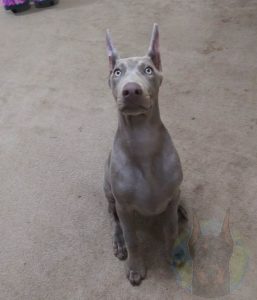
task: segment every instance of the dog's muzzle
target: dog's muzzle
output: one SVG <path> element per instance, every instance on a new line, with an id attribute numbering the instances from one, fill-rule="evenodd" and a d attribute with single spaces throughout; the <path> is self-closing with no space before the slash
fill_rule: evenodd
<path id="1" fill-rule="evenodd" d="M 122 90 L 122 103 L 120 106 L 121 111 L 125 113 L 136 112 L 143 112 L 147 110 L 148 110 L 149 106 L 148 100 L 145 96 L 143 90 L 139 84 L 135 82 L 130 82 L 125 84 Z"/>

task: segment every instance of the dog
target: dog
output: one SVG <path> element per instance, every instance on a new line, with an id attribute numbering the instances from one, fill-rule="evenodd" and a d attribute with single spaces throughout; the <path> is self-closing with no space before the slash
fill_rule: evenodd
<path id="1" fill-rule="evenodd" d="M 114 255 L 121 260 L 127 259 L 126 266 L 127 278 L 132 285 L 139 285 L 146 276 L 146 268 L 142 253 L 139 246 L 135 221 L 136 215 L 146 216 L 150 218 L 159 215 L 162 220 L 162 231 L 164 236 L 167 258 L 172 253 L 173 245 L 178 233 L 178 225 L 179 217 L 187 218 L 187 213 L 185 209 L 180 203 L 180 187 L 183 177 L 180 159 L 169 134 L 160 117 L 158 98 L 159 89 L 163 80 L 161 58 L 159 48 L 159 34 L 158 25 L 154 24 L 149 48 L 145 56 L 124 58 L 120 58 L 113 44 L 109 31 L 107 29 L 106 40 L 110 71 L 109 78 L 109 85 L 115 100 L 118 112 L 118 127 L 115 135 L 112 149 L 109 155 L 105 166 L 104 187 L 105 195 L 108 201 L 108 208 L 113 226 L 113 243 Z"/>
<path id="2" fill-rule="evenodd" d="M 225 217 L 220 234 L 217 236 L 203 235 L 201 232 L 200 224 L 195 214 L 193 218 L 193 227 L 191 236 L 189 242 L 189 250 L 193 263 L 193 269 L 192 292 L 195 295 L 208 298 L 220 297 L 230 294 L 230 277 L 229 264 L 231 256 L 233 252 L 233 241 L 229 224 L 229 211 L 228 209 Z"/>

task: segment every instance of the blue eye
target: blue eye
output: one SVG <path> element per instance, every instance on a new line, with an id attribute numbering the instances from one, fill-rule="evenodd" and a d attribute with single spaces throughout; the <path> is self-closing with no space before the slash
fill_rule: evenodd
<path id="1" fill-rule="evenodd" d="M 146 67 L 144 71 L 147 75 L 151 75 L 153 73 L 153 69 L 149 66 L 147 67 Z"/>
<path id="2" fill-rule="evenodd" d="M 121 74 L 121 70 L 119 69 L 115 69 L 114 71 L 114 75 L 115 77 L 119 77 Z"/>

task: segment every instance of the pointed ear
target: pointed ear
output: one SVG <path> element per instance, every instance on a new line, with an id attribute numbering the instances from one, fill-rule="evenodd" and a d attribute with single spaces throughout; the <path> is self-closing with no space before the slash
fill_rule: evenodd
<path id="1" fill-rule="evenodd" d="M 109 64 L 110 72 L 112 71 L 115 65 L 118 58 L 118 55 L 116 50 L 113 45 L 109 29 L 107 29 L 106 34 L 106 42 L 107 52 L 109 59 Z"/>
<path id="2" fill-rule="evenodd" d="M 196 213 L 194 213 L 193 216 L 193 225 L 191 234 L 190 238 L 188 242 L 188 246 L 190 254 L 192 258 L 195 256 L 195 245 L 197 241 L 200 237 L 202 235 L 199 221 L 196 215 Z"/>
<path id="3" fill-rule="evenodd" d="M 159 46 L 159 31 L 158 24 L 155 23 L 153 27 L 153 29 L 150 44 L 147 55 L 151 58 L 156 68 L 160 71 L 162 71 L 161 60 Z"/>
<path id="4" fill-rule="evenodd" d="M 193 219 L 193 224 L 191 236 L 189 242 L 191 244 L 195 244 L 195 243 L 200 237 L 202 233 L 201 232 L 200 224 L 198 219 L 195 213 L 194 212 Z"/>
<path id="5" fill-rule="evenodd" d="M 225 217 L 223 223 L 222 228 L 220 233 L 220 237 L 224 240 L 231 246 L 233 246 L 233 240 L 230 230 L 229 220 L 230 214 L 230 209 L 227 209 Z"/>

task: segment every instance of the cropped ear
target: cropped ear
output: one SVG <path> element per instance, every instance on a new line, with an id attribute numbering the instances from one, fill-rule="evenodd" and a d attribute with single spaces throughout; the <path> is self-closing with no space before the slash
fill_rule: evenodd
<path id="1" fill-rule="evenodd" d="M 202 233 L 201 232 L 200 224 L 198 219 L 195 213 L 194 212 L 193 219 L 193 224 L 192 231 L 190 239 L 190 244 L 195 244 L 195 243 L 200 237 Z"/>
<path id="2" fill-rule="evenodd" d="M 188 246 L 191 257 L 194 257 L 195 253 L 195 245 L 198 240 L 201 236 L 202 234 L 199 221 L 197 217 L 195 212 L 194 211 L 193 217 L 193 221 L 192 230 L 190 238 L 188 242 Z"/>
<path id="3" fill-rule="evenodd" d="M 229 218 L 230 214 L 230 209 L 227 209 L 225 218 L 224 219 L 222 227 L 220 234 L 220 237 L 224 240 L 231 246 L 233 246 L 233 240 L 230 230 Z"/>
<path id="4" fill-rule="evenodd" d="M 106 42 L 107 52 L 109 59 L 109 64 L 110 72 L 112 71 L 115 65 L 118 58 L 118 55 L 116 50 L 113 45 L 109 29 L 107 29 L 106 34 Z"/>
<path id="5" fill-rule="evenodd" d="M 162 71 L 161 60 L 159 46 L 159 31 L 158 24 L 154 23 L 150 44 L 147 55 L 151 58 L 156 68 L 160 71 Z"/>

